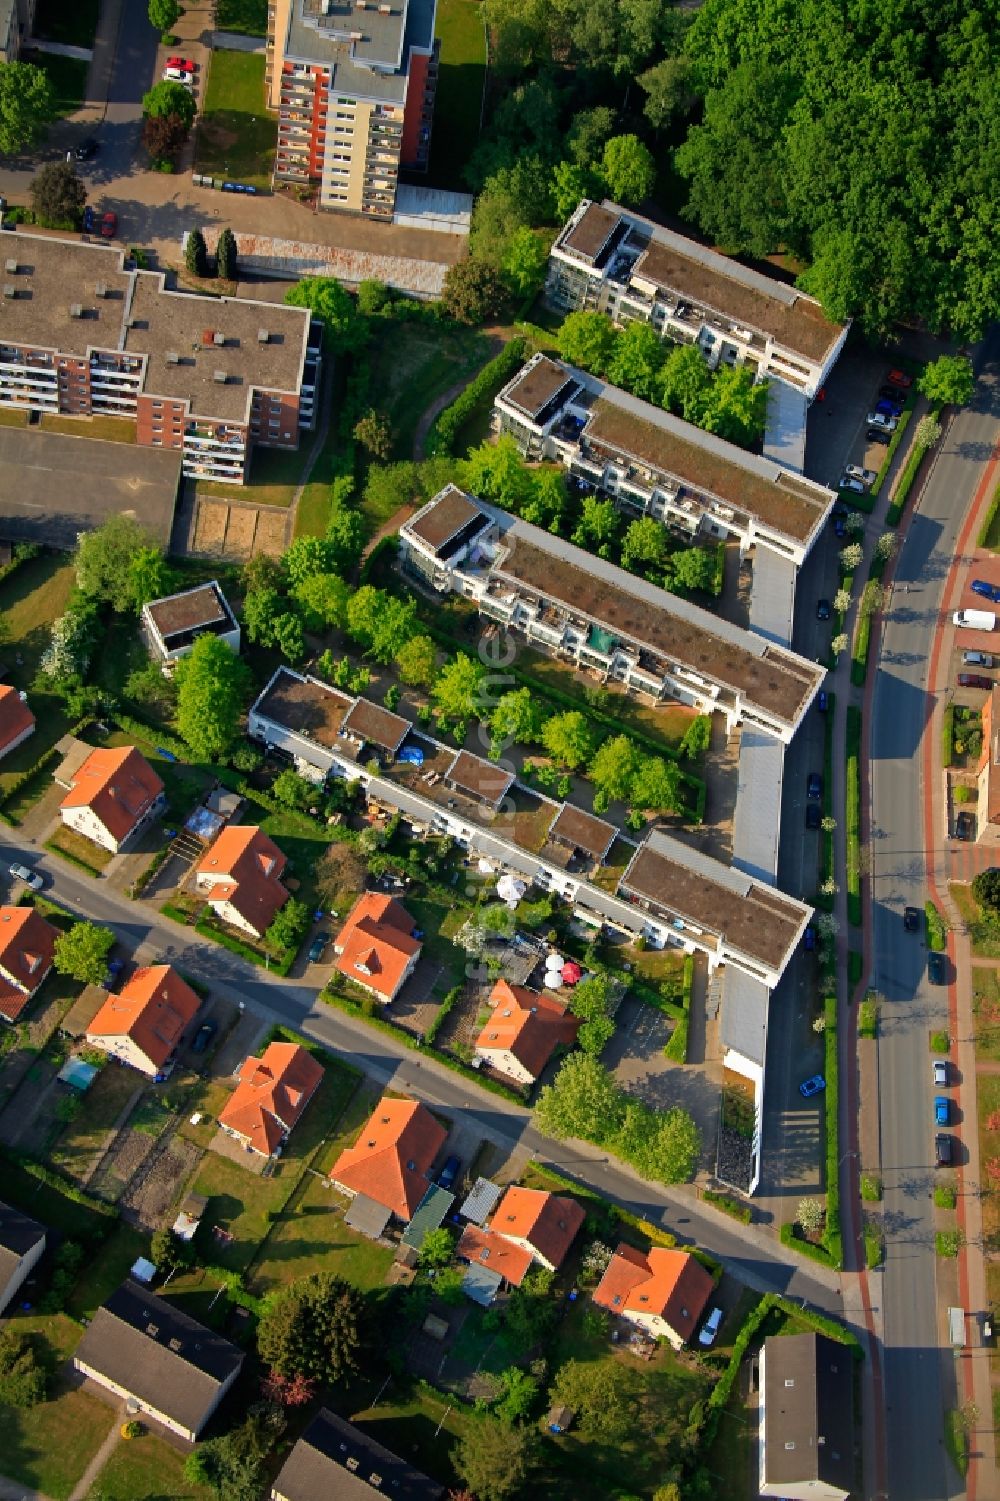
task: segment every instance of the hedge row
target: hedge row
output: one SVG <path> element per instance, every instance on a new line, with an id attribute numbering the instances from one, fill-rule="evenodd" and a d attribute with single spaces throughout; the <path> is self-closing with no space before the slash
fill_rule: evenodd
<path id="1" fill-rule="evenodd" d="M 310 1052 L 320 1064 L 338 1069 L 351 1075 L 360 1080 L 364 1075 L 364 1071 L 355 1065 L 330 1053 L 318 1043 L 289 1027 L 275 1022 L 269 1029 L 263 1042 L 264 1047 L 275 1041 L 288 1042 L 299 1046 Z"/>
<path id="2" fill-rule="evenodd" d="M 942 719 L 942 743 L 941 747 L 942 765 L 945 769 L 951 766 L 953 758 L 954 730 L 954 703 L 949 703 L 944 711 Z M 997 495 L 1000 497 L 1000 490 Z"/>
<path id="3" fill-rule="evenodd" d="M 916 442 L 907 460 L 886 516 L 886 525 L 892 527 L 898 525 L 910 491 L 929 449 Z M 929 416 L 935 420 L 939 419 L 941 407 L 934 407 Z"/>
<path id="4" fill-rule="evenodd" d="M 989 548 L 992 552 L 998 549 L 990 543 L 989 538 L 994 528 L 1000 508 L 1000 486 L 998 486 L 980 529 L 977 540 L 977 545 L 982 548 Z"/>
<path id="5" fill-rule="evenodd" d="M 3 1155 L 7 1157 L 26 1173 L 67 1198 L 87 1209 L 107 1218 L 116 1220 L 120 1217 L 117 1207 L 90 1195 L 80 1189 L 67 1177 L 29 1156 L 14 1152 L 4 1152 Z"/>
<path id="6" fill-rule="evenodd" d="M 672 1061 L 686 1064 L 689 1036 L 690 1009 L 693 990 L 694 964 L 693 956 L 685 955 L 683 962 L 681 1015 L 673 1032 L 664 1049 L 665 1056 Z"/>
<path id="7" fill-rule="evenodd" d="M 839 1191 L 839 1083 L 837 1033 L 837 1005 L 835 997 L 827 997 L 824 1003 L 826 1026 L 824 1035 L 825 1049 L 825 1078 L 826 1186 L 827 1204 L 824 1243 L 833 1265 L 839 1270 L 843 1264 L 843 1240 Z"/>
<path id="8" fill-rule="evenodd" d="M 928 948 L 933 951 L 942 952 L 947 948 L 947 927 L 941 915 L 933 901 L 927 900 L 924 907 L 925 915 Z"/>
<path id="9" fill-rule="evenodd" d="M 855 985 L 861 980 L 863 969 L 863 956 L 861 952 L 851 948 L 848 953 L 848 981 L 851 986 Z"/>
<path id="10" fill-rule="evenodd" d="M 144 890 L 166 861 L 171 853 L 171 844 L 167 843 L 155 853 L 149 863 L 128 889 L 127 894 L 131 899 L 136 899 Z"/>
<path id="11" fill-rule="evenodd" d="M 445 996 L 424 1036 L 424 1045 L 432 1046 L 446 1018 L 462 996 L 463 992 L 463 986 L 455 986 Z"/>
<path id="12" fill-rule="evenodd" d="M 431 426 L 425 445 L 425 454 L 429 457 L 452 455 L 455 441 L 461 428 L 473 414 L 480 403 L 496 394 L 526 356 L 527 340 L 518 335 L 507 343 L 503 350 L 486 364 L 452 404 L 441 412 Z"/>
<path id="13" fill-rule="evenodd" d="M 790 1221 L 783 1224 L 780 1228 L 779 1236 L 781 1244 L 829 1268 L 834 1268 L 835 1264 L 824 1244 L 817 1244 L 804 1239 L 796 1222 Z"/>
<path id="14" fill-rule="evenodd" d="M 750 1206 L 728 1195 L 710 1190 L 703 1190 L 701 1194 L 702 1200 L 730 1216 L 748 1225 L 751 1221 L 752 1213 Z"/>
<path id="15" fill-rule="evenodd" d="M 226 949 L 258 967 L 263 967 L 281 977 L 287 976 L 298 948 L 285 951 L 280 958 L 274 958 L 263 953 L 221 928 L 213 918 L 207 916 L 199 919 L 195 925 L 195 930 L 199 935 L 217 943 Z"/>
<path id="16" fill-rule="evenodd" d="M 876 480 L 871 489 L 870 494 L 873 499 L 878 496 L 883 485 L 888 475 L 891 465 L 913 413 L 913 404 L 916 396 L 912 393 L 907 399 L 908 404 L 901 414 L 895 431 L 892 435 Z"/>
<path id="17" fill-rule="evenodd" d="M 860 817 L 860 767 L 861 711 L 855 706 L 849 706 L 847 711 L 846 734 L 846 857 L 847 873 L 847 907 L 849 923 L 859 926 L 862 919 L 861 902 Z"/>
<path id="18" fill-rule="evenodd" d="M 836 695 L 829 691 L 824 726 L 824 771 L 822 809 L 824 818 L 833 816 L 833 744 Z M 820 887 L 835 879 L 835 856 L 834 835 L 833 830 L 821 827 L 820 834 Z M 831 912 L 834 902 L 834 895 L 820 890 L 814 899 L 814 906 Z"/>

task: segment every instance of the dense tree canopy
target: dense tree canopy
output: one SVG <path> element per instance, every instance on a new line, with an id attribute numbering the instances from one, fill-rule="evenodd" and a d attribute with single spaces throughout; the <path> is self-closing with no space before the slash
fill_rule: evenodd
<path id="1" fill-rule="evenodd" d="M 0 152 L 12 155 L 24 150 L 36 142 L 56 112 L 52 86 L 45 71 L 36 65 L 17 61 L 0 63 Z"/>
<path id="2" fill-rule="evenodd" d="M 236 737 L 244 699 L 250 683 L 249 669 L 220 638 L 206 634 L 197 638 L 191 652 L 178 663 L 174 677 L 178 685 L 177 728 L 196 756 L 205 759 L 217 758 L 229 750 Z"/>

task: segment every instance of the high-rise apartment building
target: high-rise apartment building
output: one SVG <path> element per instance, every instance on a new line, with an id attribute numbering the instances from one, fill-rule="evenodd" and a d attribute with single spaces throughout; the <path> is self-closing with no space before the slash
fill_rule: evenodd
<path id="1" fill-rule="evenodd" d="M 269 107 L 279 113 L 275 179 L 291 183 L 318 186 L 320 208 L 392 220 L 399 169 L 427 170 L 438 69 L 438 48 L 434 38 L 436 0 L 269 0 L 266 87 Z"/>

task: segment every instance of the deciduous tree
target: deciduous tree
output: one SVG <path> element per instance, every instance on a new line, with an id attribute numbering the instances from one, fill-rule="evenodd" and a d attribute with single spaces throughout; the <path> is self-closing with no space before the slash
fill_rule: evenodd
<path id="1" fill-rule="evenodd" d="M 354 438 L 374 457 L 383 461 L 389 460 L 394 444 L 394 433 L 388 417 L 371 407 L 358 421 L 354 428 Z"/>
<path id="2" fill-rule="evenodd" d="M 304 578 L 293 591 L 293 596 L 302 616 L 305 627 L 311 631 L 320 631 L 335 627 L 342 628 L 346 621 L 350 589 L 340 576 L 334 573 L 317 573 Z"/>
<path id="3" fill-rule="evenodd" d="M 437 670 L 437 650 L 432 639 L 426 635 L 422 634 L 412 637 L 401 645 L 396 654 L 396 666 L 401 681 L 409 685 L 424 687 L 429 687 L 433 681 Z"/>
<path id="4" fill-rule="evenodd" d="M 439 671 L 431 689 L 431 698 L 438 720 L 448 725 L 461 725 L 478 716 L 481 705 L 481 692 L 485 669 L 481 663 L 464 653 L 459 653 Z"/>
<path id="5" fill-rule="evenodd" d="M 269 1300 L 258 1326 L 258 1350 L 263 1360 L 282 1377 L 302 1375 L 323 1383 L 335 1383 L 358 1369 L 364 1296 L 344 1279 L 329 1273 L 316 1273 L 290 1285 Z"/>
<path id="6" fill-rule="evenodd" d="M 588 766 L 588 776 L 606 803 L 617 800 L 629 801 L 634 780 L 642 765 L 643 757 L 634 742 L 623 734 L 604 741 L 597 749 Z"/>
<path id="7" fill-rule="evenodd" d="M 499 316 L 505 308 L 507 291 L 503 277 L 497 268 L 481 260 L 466 259 L 449 267 L 445 276 L 441 300 L 442 310 L 458 322 L 473 326 L 483 324 Z"/>
<path id="8" fill-rule="evenodd" d="M 116 513 L 95 530 L 82 535 L 78 543 L 75 560 L 77 585 L 83 593 L 122 612 L 136 608 L 146 600 L 137 600 L 136 590 L 149 578 L 150 552 L 161 555 L 153 537 L 131 515 Z"/>
<path id="9" fill-rule="evenodd" d="M 356 352 L 368 342 L 368 329 L 366 320 L 358 313 L 356 305 L 339 281 L 330 277 L 304 277 L 286 292 L 284 301 L 289 305 L 309 308 L 318 319 L 322 320 L 324 343 L 331 352 L 345 354 Z"/>
<path id="10" fill-rule="evenodd" d="M 488 1417 L 478 1422 L 467 1425 L 452 1452 L 452 1462 L 455 1469 L 479 1501 L 507 1501 L 519 1491 L 528 1478 L 537 1459 L 538 1445 L 537 1435 L 529 1428 L 509 1425 L 498 1418 Z"/>
<path id="11" fill-rule="evenodd" d="M 193 91 L 181 84 L 171 80 L 160 80 L 143 96 L 142 111 L 144 116 L 177 116 L 183 121 L 186 128 L 190 129 L 195 117 L 196 107 Z"/>
<path id="12" fill-rule="evenodd" d="M 168 33 L 179 18 L 181 10 L 178 0 L 148 0 L 148 13 L 150 22 L 155 29 L 161 33 Z"/>
<path id="13" fill-rule="evenodd" d="M 594 749 L 594 737 L 588 720 L 582 712 L 571 710 L 551 717 L 543 724 L 541 732 L 542 744 L 552 758 L 571 770 L 577 769 L 589 759 Z"/>
<path id="14" fill-rule="evenodd" d="M 505 744 L 528 744 L 538 741 L 543 723 L 543 710 L 527 687 L 505 693 L 497 702 L 490 716 L 489 723 L 494 742 Z"/>
<path id="15" fill-rule="evenodd" d="M 66 161 L 47 162 L 33 178 L 30 187 L 32 206 L 40 220 L 56 225 L 78 226 L 86 202 L 87 190 L 71 163 Z"/>
<path id="16" fill-rule="evenodd" d="M 647 147 L 633 133 L 611 137 L 605 144 L 601 162 L 601 173 L 607 184 L 609 193 L 618 202 L 628 205 L 639 204 L 651 194 L 656 180 L 655 162 Z"/>
<path id="17" fill-rule="evenodd" d="M 594 1058 L 582 1053 L 573 1053 L 564 1060 L 552 1084 L 544 1087 L 540 1093 L 536 1107 L 536 1124 L 544 1133 L 557 1139 L 573 1136 L 593 1140 L 606 1140 L 617 1129 L 623 1118 L 624 1106 L 622 1095 L 611 1076 Z"/>
<path id="18" fill-rule="evenodd" d="M 617 336 L 614 326 L 605 314 L 594 311 L 576 311 L 567 316 L 557 334 L 558 349 L 561 357 L 569 363 L 589 372 L 601 375 L 606 371 L 615 351 Z"/>
<path id="19" fill-rule="evenodd" d="M 548 259 L 548 246 L 536 231 L 522 226 L 512 236 L 504 256 L 501 269 L 511 291 L 518 298 L 524 299 L 540 289 L 544 281 Z"/>
<path id="20" fill-rule="evenodd" d="M 115 942 L 115 935 L 112 929 L 84 921 L 74 923 L 70 929 L 57 937 L 54 947 L 53 964 L 58 973 L 67 975 L 82 984 L 99 985 L 106 976 L 108 956 Z"/>
<path id="21" fill-rule="evenodd" d="M 41 138 L 48 123 L 54 118 L 56 111 L 54 94 L 48 76 L 43 69 L 35 65 L 18 61 L 0 63 L 0 152 L 6 155 L 15 155 L 29 148 Z"/>
<path id="22" fill-rule="evenodd" d="M 948 404 L 959 406 L 967 405 L 973 394 L 975 378 L 971 361 L 965 356 L 942 355 L 928 364 L 917 382 L 918 389 L 933 402 L 940 405 Z"/>
<path id="23" fill-rule="evenodd" d="M 175 670 L 175 679 L 178 688 L 177 729 L 197 757 L 208 760 L 224 756 L 236 739 L 245 698 L 250 686 L 250 671 L 220 638 L 206 634 L 197 638 L 190 653 L 179 661 Z"/>

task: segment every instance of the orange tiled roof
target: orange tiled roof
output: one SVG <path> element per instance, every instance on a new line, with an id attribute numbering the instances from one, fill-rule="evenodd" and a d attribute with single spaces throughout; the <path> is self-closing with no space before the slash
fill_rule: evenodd
<path id="1" fill-rule="evenodd" d="M 533 1258 L 530 1252 L 488 1229 L 469 1223 L 465 1228 L 456 1249 L 456 1255 L 474 1264 L 484 1265 L 514 1286 L 519 1286 L 532 1265 Z"/>
<path id="2" fill-rule="evenodd" d="M 353 1146 L 344 1151 L 331 1170 L 330 1179 L 388 1208 L 402 1220 L 409 1220 L 428 1187 L 427 1174 L 448 1133 L 426 1107 L 416 1101 L 383 1097 Z"/>
<path id="3" fill-rule="evenodd" d="M 119 844 L 124 840 L 164 789 L 164 784 L 135 747 L 95 749 L 74 774 L 72 788 L 64 795 L 60 807 L 67 809 L 89 807 Z"/>
<path id="4" fill-rule="evenodd" d="M 170 964 L 138 969 L 118 995 L 110 994 L 86 1030 L 89 1037 L 129 1037 L 154 1066 L 162 1067 L 178 1045 L 186 1028 L 197 1014 L 200 1004 L 199 997 Z"/>
<path id="5" fill-rule="evenodd" d="M 9 685 L 0 685 L 0 753 L 35 723 L 35 717 L 16 689 Z"/>
<path id="6" fill-rule="evenodd" d="M 495 985 L 488 1000 L 494 1011 L 476 1040 L 476 1049 L 509 1051 L 536 1080 L 559 1043 L 570 1046 L 574 1044 L 581 1022 L 556 1001 L 538 992 L 500 980 Z"/>
<path id="7" fill-rule="evenodd" d="M 197 865 L 195 874 L 214 877 L 215 881 L 207 895 L 209 901 L 227 901 L 260 933 L 264 932 L 289 895 L 279 879 L 287 863 L 286 858 L 274 842 L 256 826 L 231 825 L 225 828 Z"/>
<path id="8" fill-rule="evenodd" d="M 561 1264 L 584 1221 L 584 1209 L 575 1200 L 543 1191 L 510 1186 L 500 1201 L 493 1215 L 489 1228 L 493 1233 L 524 1240 L 548 1262 L 557 1267 Z"/>
<path id="9" fill-rule="evenodd" d="M 347 977 L 372 988 L 390 998 L 394 995 L 409 962 L 421 950 L 421 943 L 413 937 L 414 921 L 404 907 L 392 897 L 373 892 L 362 894 L 349 913 L 335 941 L 337 951 L 336 968 Z"/>
<path id="10" fill-rule="evenodd" d="M 244 1138 L 260 1153 L 270 1156 L 284 1137 L 296 1124 L 323 1076 L 323 1069 L 307 1050 L 298 1044 L 271 1042 L 260 1058 L 249 1056 L 240 1070 L 240 1081 L 218 1118 L 220 1124 Z"/>
<path id="11" fill-rule="evenodd" d="M 0 1015 L 12 1022 L 17 1018 L 41 983 L 51 966 L 57 931 L 30 906 L 1 906 L 0 911 L 0 968 L 5 972 L 0 978 Z"/>
<path id="12" fill-rule="evenodd" d="M 686 1250 L 653 1247 L 646 1255 L 623 1243 L 617 1249 L 594 1294 L 595 1303 L 616 1314 L 641 1313 L 660 1317 L 685 1341 L 689 1339 L 712 1292 L 713 1281 L 709 1272 Z"/>

